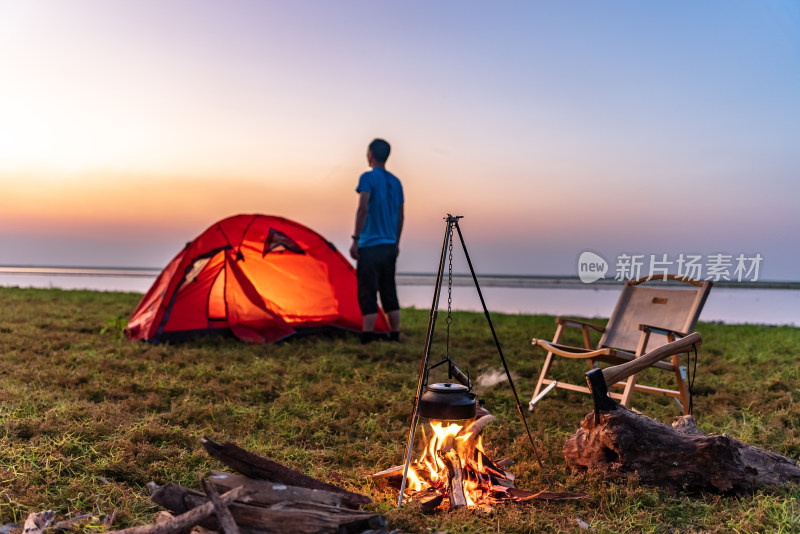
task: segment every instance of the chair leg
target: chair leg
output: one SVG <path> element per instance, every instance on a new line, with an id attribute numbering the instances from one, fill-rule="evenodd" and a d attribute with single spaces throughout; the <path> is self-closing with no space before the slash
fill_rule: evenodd
<path id="1" fill-rule="evenodd" d="M 543 389 L 544 385 L 544 380 L 547 378 L 554 359 L 553 352 L 548 352 L 539 377 L 532 399 L 536 397 Z M 559 343 L 563 334 L 563 324 L 558 324 L 557 328 L 552 341 L 554 343 Z"/>
<path id="2" fill-rule="evenodd" d="M 534 393 L 532 399 L 536 397 L 542 390 L 544 386 L 544 381 L 547 377 L 554 359 L 553 353 L 548 352 L 540 374 Z"/>
<path id="3" fill-rule="evenodd" d="M 679 355 L 673 355 L 671 358 L 675 372 L 677 385 L 677 389 L 679 393 L 684 415 L 689 415 L 690 401 L 688 387 L 683 377 L 681 372 Z"/>
<path id="4" fill-rule="evenodd" d="M 630 410 L 631 404 L 631 398 L 635 388 L 637 378 L 637 374 L 634 374 L 627 379 L 621 401 L 621 404 Z"/>
<path id="5" fill-rule="evenodd" d="M 630 409 L 631 397 L 634 391 L 637 378 L 636 374 L 629 376 L 622 396 L 621 403 L 622 405 Z M 645 354 L 650 335 L 650 331 L 642 331 L 636 353 L 637 358 Z"/>

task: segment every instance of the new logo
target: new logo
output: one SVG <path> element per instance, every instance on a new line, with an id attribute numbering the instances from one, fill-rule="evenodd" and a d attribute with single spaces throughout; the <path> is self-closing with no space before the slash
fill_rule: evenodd
<path id="1" fill-rule="evenodd" d="M 578 262 L 578 273 L 580 280 L 584 283 L 591 283 L 603 278 L 608 270 L 608 264 L 601 256 L 589 251 L 585 251 L 580 254 Z"/>

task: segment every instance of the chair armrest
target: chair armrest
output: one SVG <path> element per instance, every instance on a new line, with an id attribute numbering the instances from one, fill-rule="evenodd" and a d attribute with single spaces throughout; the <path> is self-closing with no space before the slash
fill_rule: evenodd
<path id="1" fill-rule="evenodd" d="M 556 317 L 555 322 L 560 325 L 576 327 L 581 329 L 585 328 L 589 328 L 598 332 L 603 333 L 605 332 L 605 327 L 596 325 L 585 321 L 574 319 L 564 318 L 560 317 Z"/>
<path id="2" fill-rule="evenodd" d="M 552 353 L 563 357 L 579 359 L 593 359 L 601 357 L 608 357 L 613 353 L 615 357 L 619 354 L 624 355 L 618 358 L 628 360 L 623 356 L 628 356 L 630 360 L 635 355 L 607 348 L 603 348 L 594 350 L 571 346 L 563 345 L 541 339 L 533 338 L 532 345 L 539 346 Z"/>
<path id="3" fill-rule="evenodd" d="M 663 335 L 668 336 L 671 334 L 677 338 L 681 338 L 685 337 L 690 334 L 684 332 L 668 329 L 651 325 L 643 324 L 639 324 L 639 330 L 643 332 L 660 334 Z"/>
<path id="4" fill-rule="evenodd" d="M 690 334 L 678 331 L 645 324 L 640 324 L 639 329 L 641 333 L 639 344 L 637 348 L 637 358 L 643 355 L 647 352 L 647 347 L 651 333 L 663 335 L 667 337 L 668 344 L 672 344 L 677 341 L 688 336 Z M 654 366 L 659 367 L 662 365 L 656 363 Z"/>

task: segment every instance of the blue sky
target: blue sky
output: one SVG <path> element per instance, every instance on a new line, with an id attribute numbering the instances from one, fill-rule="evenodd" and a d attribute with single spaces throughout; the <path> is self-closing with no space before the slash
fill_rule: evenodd
<path id="1" fill-rule="evenodd" d="M 41 1 L 0 1 L 0 185 L 0 264 L 163 266 L 188 241 L 220 218 L 247 211 L 286 216 L 315 229 L 346 251 L 354 219 L 356 177 L 366 168 L 365 147 L 374 136 L 386 137 L 395 148 L 388 165 L 405 183 L 408 220 L 398 269 L 431 272 L 437 265 L 446 212 L 464 215 L 462 226 L 476 268 L 485 273 L 576 274 L 578 254 L 590 249 L 612 262 L 621 253 L 762 255 L 761 279 L 798 279 L 797 199 L 800 157 L 800 3 L 787 1 L 630 2 L 337 2 Z"/>

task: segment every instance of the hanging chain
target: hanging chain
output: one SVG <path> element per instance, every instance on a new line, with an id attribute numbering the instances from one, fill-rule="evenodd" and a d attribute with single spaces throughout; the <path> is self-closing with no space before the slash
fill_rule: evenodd
<path id="1" fill-rule="evenodd" d="M 448 289 L 447 312 L 446 322 L 447 326 L 446 343 L 446 352 L 445 356 L 449 361 L 449 351 L 450 329 L 452 322 L 451 305 L 452 307 L 452 291 L 453 269 L 453 232 L 454 222 L 449 222 L 449 237 L 448 260 Z"/>

